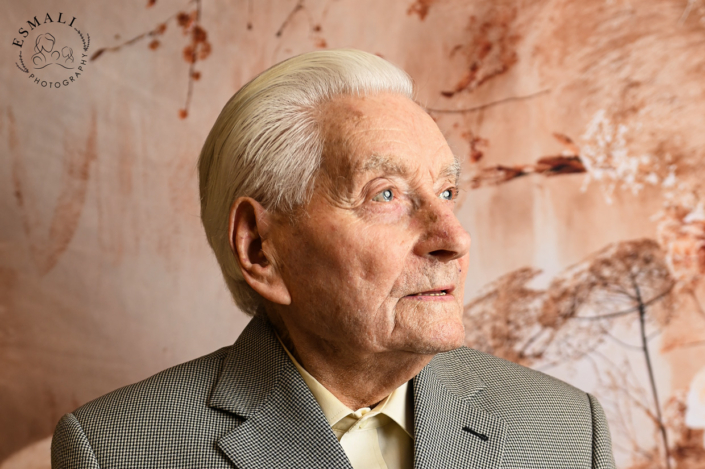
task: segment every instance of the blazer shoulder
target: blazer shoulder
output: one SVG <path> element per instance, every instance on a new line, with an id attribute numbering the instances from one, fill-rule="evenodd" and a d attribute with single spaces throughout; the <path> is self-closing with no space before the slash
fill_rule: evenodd
<path id="1" fill-rule="evenodd" d="M 85 404 L 74 411 L 73 415 L 81 422 L 97 419 L 104 419 L 109 416 L 130 413 L 138 413 L 142 410 L 152 412 L 156 409 L 165 411 L 170 408 L 175 411 L 184 402 L 188 402 L 190 407 L 195 402 L 201 402 L 205 408 L 207 398 L 219 375 L 224 361 L 232 346 L 227 346 L 206 355 L 169 368 L 139 382 L 122 387 Z"/>
<path id="2" fill-rule="evenodd" d="M 569 396 L 576 398 L 589 406 L 587 394 L 578 388 L 550 375 L 478 350 L 465 347 L 461 347 L 445 354 L 444 361 L 448 367 L 457 368 L 454 372 L 476 374 L 489 388 L 511 388 L 513 392 L 528 391 L 533 394 L 539 390 L 553 395 L 558 394 L 565 398 Z"/>
<path id="3" fill-rule="evenodd" d="M 210 407 L 208 400 L 220 376 L 231 347 L 225 347 L 210 354 L 170 368 L 141 381 L 118 389 L 88 403 L 62 418 L 55 433 L 53 455 L 59 467 L 76 468 L 101 467 L 127 468 L 142 467 L 223 467 L 227 465 L 225 456 L 215 450 L 215 442 L 241 423 L 241 418 Z"/>
<path id="4" fill-rule="evenodd" d="M 57 425 L 52 441 L 51 448 L 51 465 L 52 469 L 100 469 L 98 462 L 91 446 L 80 424 L 73 414 L 65 414 Z"/>
<path id="5" fill-rule="evenodd" d="M 496 415 L 505 417 L 509 421 L 520 421 L 561 431 L 574 431 L 577 427 L 584 431 L 591 430 L 593 407 L 587 393 L 561 380 L 536 370 L 470 348 L 462 347 L 453 351 L 440 354 L 435 358 L 434 372 L 449 391 L 462 399 L 470 399 L 478 406 Z"/>

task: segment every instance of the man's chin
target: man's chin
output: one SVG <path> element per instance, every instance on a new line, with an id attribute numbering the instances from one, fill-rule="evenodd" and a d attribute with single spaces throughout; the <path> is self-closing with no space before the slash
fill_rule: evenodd
<path id="1" fill-rule="evenodd" d="M 464 345 L 463 341 L 453 341 L 455 342 L 429 343 L 416 343 L 413 347 L 413 352 L 424 355 L 434 355 L 439 353 L 448 352 L 456 349 Z"/>
<path id="2" fill-rule="evenodd" d="M 408 342 L 407 346 L 409 350 L 419 354 L 430 355 L 446 352 L 456 349 L 464 345 L 465 334 L 462 324 L 449 324 L 439 328 L 434 328 L 424 331 L 424 334 Z"/>

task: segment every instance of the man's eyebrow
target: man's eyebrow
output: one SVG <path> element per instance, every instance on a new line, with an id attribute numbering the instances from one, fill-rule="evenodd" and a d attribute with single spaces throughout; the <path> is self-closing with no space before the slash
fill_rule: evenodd
<path id="1" fill-rule="evenodd" d="M 382 170 L 386 174 L 406 175 L 410 172 L 407 167 L 396 162 L 384 155 L 374 155 L 362 165 L 357 167 L 355 172 L 360 174 Z M 453 162 L 445 166 L 438 175 L 438 180 L 445 179 L 452 179 L 456 185 L 460 177 L 461 167 L 458 159 L 455 155 Z"/>
<path id="2" fill-rule="evenodd" d="M 457 157 L 454 154 L 454 161 L 450 164 L 444 167 L 439 174 L 438 179 L 442 179 L 449 178 L 453 180 L 456 185 L 458 182 L 460 177 L 461 169 L 460 163 Z"/>
<path id="3" fill-rule="evenodd" d="M 356 173 L 364 173 L 382 170 L 386 173 L 391 174 L 405 175 L 410 171 L 404 166 L 384 155 L 374 155 L 362 165 L 356 168 Z"/>

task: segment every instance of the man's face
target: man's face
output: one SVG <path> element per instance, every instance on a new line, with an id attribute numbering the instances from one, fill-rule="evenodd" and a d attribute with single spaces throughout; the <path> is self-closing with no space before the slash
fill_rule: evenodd
<path id="1" fill-rule="evenodd" d="M 464 332 L 462 322 L 464 280 L 467 272 L 470 238 L 453 213 L 457 173 L 454 157 L 434 121 L 414 102 L 400 95 L 382 94 L 369 97 L 338 97 L 323 107 L 319 116 L 326 142 L 322 165 L 310 203 L 304 207 L 296 223 L 275 231 L 276 263 L 291 295 L 291 304 L 280 314 L 288 330 L 295 329 L 323 348 L 350 349 L 358 353 L 396 351 L 431 354 L 456 348 L 463 344 Z"/>

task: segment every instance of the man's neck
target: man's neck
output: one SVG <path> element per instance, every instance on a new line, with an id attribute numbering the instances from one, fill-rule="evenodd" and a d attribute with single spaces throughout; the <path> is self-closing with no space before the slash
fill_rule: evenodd
<path id="1" fill-rule="evenodd" d="M 433 356 L 406 352 L 362 353 L 355 350 L 347 350 L 335 344 L 319 340 L 308 340 L 303 334 L 292 336 L 283 324 L 272 323 L 282 342 L 302 367 L 338 399 L 342 403 L 354 411 L 366 407 L 371 408 L 384 399 L 400 386 L 414 377 L 432 360 Z"/>

